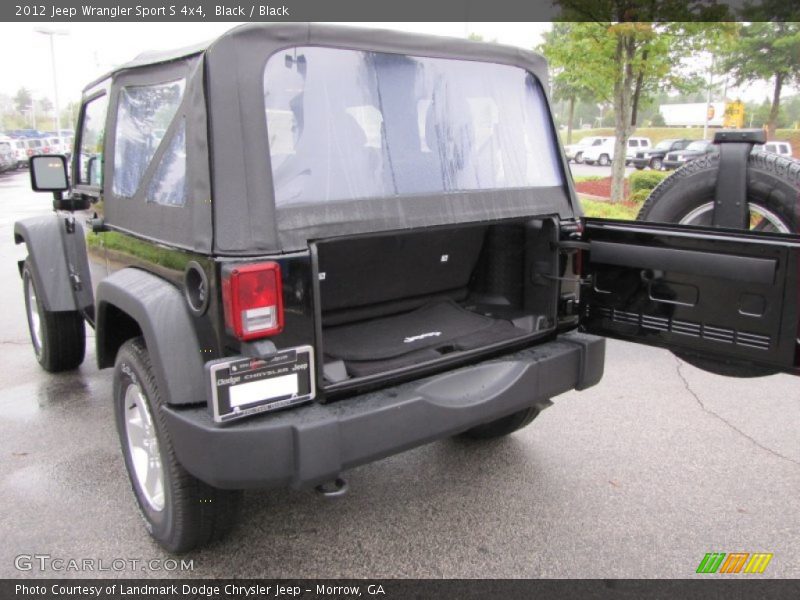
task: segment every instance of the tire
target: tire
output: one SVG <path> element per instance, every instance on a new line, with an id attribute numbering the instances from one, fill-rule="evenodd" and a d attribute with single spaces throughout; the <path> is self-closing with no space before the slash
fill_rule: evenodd
<path id="1" fill-rule="evenodd" d="M 608 155 L 607 154 L 603 154 L 599 156 L 598 161 L 597 161 L 600 166 L 608 166 L 610 163 L 610 159 Z"/>
<path id="2" fill-rule="evenodd" d="M 574 162 L 577 164 L 582 164 L 583 162 L 583 153 L 581 152 L 577 152 L 574 158 Z"/>
<path id="3" fill-rule="evenodd" d="M 540 414 L 543 409 L 550 405 L 549 401 L 538 404 L 493 421 L 476 426 L 460 434 L 464 438 L 476 440 L 484 440 L 497 438 L 506 436 L 527 426 Z"/>
<path id="4" fill-rule="evenodd" d="M 652 170 L 660 171 L 663 167 L 663 160 L 660 158 L 652 158 L 649 165 Z"/>
<path id="5" fill-rule="evenodd" d="M 222 538 L 234 526 L 241 492 L 221 490 L 208 485 L 188 473 L 177 460 L 161 409 L 162 403 L 148 352 L 142 338 L 135 338 L 125 342 L 119 350 L 115 365 L 113 388 L 115 419 L 125 464 L 133 492 L 148 532 L 166 550 L 173 553 L 182 553 Z M 139 460 L 134 463 L 134 454 Z"/>
<path id="6" fill-rule="evenodd" d="M 23 289 L 28 327 L 36 358 L 43 369 L 53 373 L 76 369 L 83 361 L 85 354 L 85 326 L 83 316 L 77 311 L 52 312 L 44 309 L 40 296 L 34 282 L 32 266 L 27 259 L 23 267 Z"/>
<path id="7" fill-rule="evenodd" d="M 710 225 L 718 170 L 719 155 L 706 155 L 687 163 L 661 182 L 652 192 L 638 213 L 637 220 L 704 225 Z M 762 219 L 758 226 L 764 230 L 771 219 L 776 219 L 772 229 L 796 233 L 798 224 L 798 188 L 800 184 L 800 162 L 764 152 L 755 152 L 750 155 L 748 162 L 748 183 L 747 196 L 752 210 L 761 211 Z M 697 212 L 708 206 L 708 212 Z"/>
<path id="8" fill-rule="evenodd" d="M 687 163 L 661 182 L 653 191 L 642 207 L 637 217 L 638 221 L 693 224 L 710 226 L 719 162 L 719 155 L 707 155 Z M 800 185 L 800 162 L 761 152 L 754 152 L 748 158 L 748 181 L 747 196 L 752 215 L 762 216 L 753 229 L 789 232 L 798 232 L 798 189 Z M 724 376 L 755 377 L 768 375 L 778 371 L 772 369 L 737 363 L 724 364 L 685 352 L 675 352 L 676 356 L 701 369 Z"/>
<path id="9" fill-rule="evenodd" d="M 636 169 L 640 171 L 644 169 L 646 167 L 643 165 L 636 164 L 635 167 Z"/>

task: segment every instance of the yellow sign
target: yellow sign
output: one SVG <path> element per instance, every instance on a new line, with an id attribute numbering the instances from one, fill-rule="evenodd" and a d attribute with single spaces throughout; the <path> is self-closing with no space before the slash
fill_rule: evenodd
<path id="1" fill-rule="evenodd" d="M 728 128 L 743 128 L 745 119 L 745 108 L 743 103 L 737 100 L 737 101 L 726 104 L 723 120 L 723 127 Z"/>

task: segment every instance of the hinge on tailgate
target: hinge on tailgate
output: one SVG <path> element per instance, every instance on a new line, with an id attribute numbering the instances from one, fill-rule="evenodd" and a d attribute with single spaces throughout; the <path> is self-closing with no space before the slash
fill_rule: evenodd
<path id="1" fill-rule="evenodd" d="M 575 254 L 578 267 L 576 276 L 562 276 L 542 275 L 542 277 L 552 280 L 577 283 L 582 285 L 591 283 L 591 276 L 583 277 L 580 276 L 582 261 L 582 252 L 590 250 L 590 243 L 580 240 L 577 235 L 569 239 L 560 240 L 553 243 L 553 248 L 564 254 Z"/>

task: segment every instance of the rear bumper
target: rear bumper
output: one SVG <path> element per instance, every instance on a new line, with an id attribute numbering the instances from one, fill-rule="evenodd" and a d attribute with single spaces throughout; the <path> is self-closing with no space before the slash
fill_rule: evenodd
<path id="1" fill-rule="evenodd" d="M 560 335 L 556 340 L 478 364 L 328 404 L 314 404 L 256 417 L 223 427 L 214 425 L 205 408 L 162 407 L 177 458 L 190 473 L 213 486 L 230 489 L 293 486 L 320 483 L 334 478 L 346 469 L 369 462 L 451 435 L 541 402 L 572 389 L 584 389 L 597 383 L 603 375 L 605 339 L 577 333 Z"/>

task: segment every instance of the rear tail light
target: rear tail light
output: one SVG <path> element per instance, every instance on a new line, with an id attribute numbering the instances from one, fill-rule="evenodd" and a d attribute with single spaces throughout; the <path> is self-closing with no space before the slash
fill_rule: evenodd
<path id="1" fill-rule="evenodd" d="M 224 267 L 222 273 L 222 296 L 226 329 L 232 335 L 243 341 L 260 338 L 280 333 L 283 329 L 284 321 L 282 295 L 281 273 L 279 265 L 273 261 L 263 263 L 247 264 Z"/>

